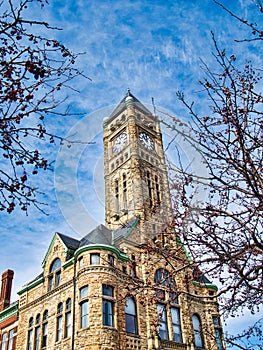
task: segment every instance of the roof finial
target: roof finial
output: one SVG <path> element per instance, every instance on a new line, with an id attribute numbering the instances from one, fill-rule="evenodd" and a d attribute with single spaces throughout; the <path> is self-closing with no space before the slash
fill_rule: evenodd
<path id="1" fill-rule="evenodd" d="M 130 90 L 130 88 L 128 88 L 127 91 L 127 95 L 130 96 L 131 95 Z"/>

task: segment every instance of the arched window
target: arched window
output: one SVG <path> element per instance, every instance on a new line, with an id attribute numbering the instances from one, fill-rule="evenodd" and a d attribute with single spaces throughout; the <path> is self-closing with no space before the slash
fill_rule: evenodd
<path id="1" fill-rule="evenodd" d="M 45 310 L 43 314 L 42 332 L 42 347 L 46 347 L 47 346 L 47 342 L 48 326 L 48 310 Z"/>
<path id="2" fill-rule="evenodd" d="M 58 258 L 56 258 L 52 263 L 50 267 L 50 272 L 54 272 L 55 271 L 61 267 L 61 260 Z"/>
<path id="3" fill-rule="evenodd" d="M 136 304 L 133 298 L 129 298 L 126 300 L 125 309 L 125 314 L 126 328 L 126 332 L 134 334 L 138 334 L 137 314 L 136 309 Z"/>
<path id="4" fill-rule="evenodd" d="M 60 285 L 61 279 L 61 260 L 58 258 L 56 258 L 52 263 L 49 271 L 50 273 L 48 277 L 48 289 L 49 291 L 56 287 Z"/>
<path id="5" fill-rule="evenodd" d="M 35 325 L 36 323 L 35 330 L 34 346 L 34 350 L 38 350 L 40 347 L 40 324 L 41 318 L 40 314 L 37 314 L 36 319 Z"/>
<path id="6" fill-rule="evenodd" d="M 202 331 L 201 321 L 199 315 L 195 314 L 192 317 L 193 328 L 194 332 L 194 336 L 195 346 L 199 348 L 203 348 L 204 346 Z"/>
<path id="7" fill-rule="evenodd" d="M 180 317 L 180 308 L 178 304 L 178 301 L 176 289 L 176 284 L 173 277 L 169 271 L 163 268 L 159 268 L 161 269 L 156 270 L 154 277 L 154 281 L 156 289 L 157 307 L 159 329 L 160 339 L 169 339 L 178 342 L 182 343 L 182 335 Z"/>

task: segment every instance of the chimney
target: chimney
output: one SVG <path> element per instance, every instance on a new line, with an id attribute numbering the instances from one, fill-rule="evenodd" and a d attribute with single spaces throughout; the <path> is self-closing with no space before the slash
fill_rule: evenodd
<path id="1" fill-rule="evenodd" d="M 12 280 L 14 275 L 14 271 L 8 269 L 7 271 L 3 272 L 2 277 L 1 285 L 0 304 L 0 312 L 6 308 L 10 305 L 10 301 L 12 284 Z"/>

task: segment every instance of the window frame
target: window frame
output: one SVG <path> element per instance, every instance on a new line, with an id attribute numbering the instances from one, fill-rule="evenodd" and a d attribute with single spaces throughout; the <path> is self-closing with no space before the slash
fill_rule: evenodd
<path id="1" fill-rule="evenodd" d="M 100 253 L 90 253 L 90 265 L 100 265 Z M 98 261 L 93 261 L 93 258 L 96 258 L 94 257 L 98 258 Z"/>
<path id="2" fill-rule="evenodd" d="M 169 335 L 168 322 L 167 313 L 166 304 L 160 303 L 161 302 L 157 303 L 158 324 L 159 326 L 159 335 L 161 339 L 165 340 L 169 340 Z M 164 331 L 166 335 L 166 337 L 163 337 L 161 334 L 161 329 L 160 325 L 163 325 L 165 329 Z M 162 318 L 160 317 L 161 315 L 162 317 Z M 164 318 L 163 316 L 164 314 Z M 161 309 L 163 310 L 160 310 Z"/>
<path id="3" fill-rule="evenodd" d="M 194 335 L 194 343 L 196 348 L 200 348 L 200 349 L 204 348 L 204 341 L 202 327 L 201 319 L 199 315 L 200 314 L 194 313 L 192 316 L 192 323 Z M 197 323 L 195 323 L 194 319 L 197 320 Z M 199 342 L 200 340 L 200 344 L 199 346 Z M 198 325 L 198 327 L 195 326 Z"/>
<path id="4" fill-rule="evenodd" d="M 220 320 L 221 319 L 217 316 L 213 315 L 212 317 L 213 321 L 215 337 L 216 347 L 217 345 L 217 350 L 222 350 L 224 349 L 223 342 L 223 332 Z"/>
<path id="5" fill-rule="evenodd" d="M 137 307 L 135 299 L 131 297 L 130 297 L 126 299 L 125 304 L 124 310 L 125 312 L 125 329 L 128 334 L 133 334 L 138 335 L 138 322 Z M 134 312 L 127 312 L 127 310 L 129 306 L 128 303 L 131 302 L 133 303 L 132 308 L 134 308 Z M 129 321 L 128 323 L 129 318 L 132 322 L 132 331 L 127 330 Z"/>
<path id="6" fill-rule="evenodd" d="M 48 310 L 45 310 L 43 313 L 42 322 L 42 326 L 41 343 L 41 348 L 43 348 L 47 346 L 48 330 Z"/>
<path id="7" fill-rule="evenodd" d="M 157 304 L 157 311 L 158 323 L 164 328 L 162 331 L 166 336 L 161 335 L 161 328 L 159 327 L 160 338 L 183 344 L 183 339 L 181 323 L 181 312 L 180 306 L 178 302 L 178 297 L 176 291 L 176 283 L 174 279 L 172 274 L 167 269 L 163 268 L 158 268 L 155 272 L 154 277 L 154 281 L 156 294 Z M 164 313 L 163 319 L 160 319 L 160 314 L 161 308 L 163 309 L 162 313 Z M 176 334 L 175 329 L 179 330 Z M 175 317 L 174 312 L 176 312 L 176 320 Z"/>
<path id="8" fill-rule="evenodd" d="M 61 301 L 57 306 L 56 324 L 56 342 L 60 342 L 63 338 L 63 304 Z"/>
<path id="9" fill-rule="evenodd" d="M 88 285 L 84 285 L 86 286 L 82 286 L 79 290 L 79 297 L 80 303 L 79 301 L 80 314 L 80 318 L 79 320 L 81 329 L 89 327 L 89 297 L 88 299 L 89 293 L 89 289 Z"/>
<path id="10" fill-rule="evenodd" d="M 115 319 L 114 315 L 115 309 L 114 288 L 113 286 L 106 284 L 102 284 L 102 296 L 103 294 L 102 303 L 102 320 L 103 326 L 110 327 L 115 327 Z"/>
<path id="11" fill-rule="evenodd" d="M 1 341 L 1 350 L 5 350 L 6 349 L 7 337 L 7 332 L 5 332 L 2 334 Z"/>
<path id="12" fill-rule="evenodd" d="M 72 302 L 71 298 L 68 298 L 66 301 L 65 318 L 65 338 L 67 338 L 71 337 L 72 331 L 72 315 L 71 310 L 72 306 Z"/>
<path id="13" fill-rule="evenodd" d="M 8 335 L 7 350 L 11 350 L 13 349 L 14 337 L 14 328 L 10 330 L 9 329 Z"/>
<path id="14" fill-rule="evenodd" d="M 56 288 L 61 285 L 61 259 L 57 257 L 52 262 L 49 269 L 49 275 L 47 276 L 48 280 L 48 291 L 50 291 Z"/>

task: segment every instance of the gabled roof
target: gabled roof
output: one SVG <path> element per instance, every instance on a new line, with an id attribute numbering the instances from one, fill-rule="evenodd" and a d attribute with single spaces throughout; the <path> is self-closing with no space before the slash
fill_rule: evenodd
<path id="1" fill-rule="evenodd" d="M 139 110 L 147 114 L 148 115 L 152 115 L 152 112 L 148 109 L 131 93 L 129 89 L 128 88 L 128 92 L 113 111 L 109 117 L 107 121 L 108 122 L 109 122 L 126 109 L 127 105 L 127 103 L 131 103 Z"/>
<path id="2" fill-rule="evenodd" d="M 65 235 L 60 233 L 57 233 L 59 237 L 60 237 L 62 241 L 68 249 L 70 249 L 74 250 L 78 249 L 79 245 L 80 245 L 80 241 L 76 239 Z"/>

